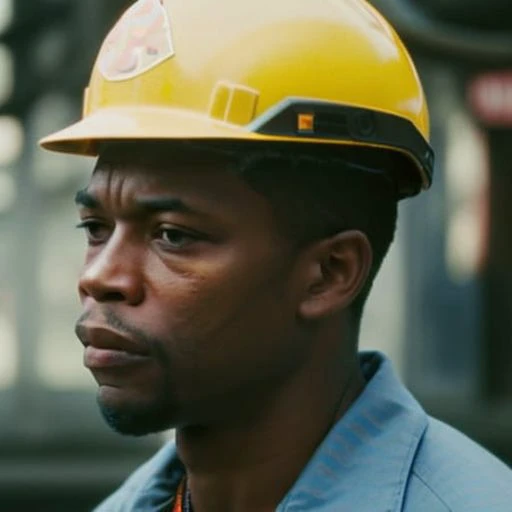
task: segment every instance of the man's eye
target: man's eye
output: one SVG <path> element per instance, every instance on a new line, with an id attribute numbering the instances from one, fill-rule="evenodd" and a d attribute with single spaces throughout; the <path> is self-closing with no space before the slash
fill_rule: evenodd
<path id="1" fill-rule="evenodd" d="M 182 248 L 198 240 L 199 237 L 186 231 L 180 229 L 174 228 L 165 228 L 160 230 L 159 235 L 161 241 L 167 246 L 173 248 Z"/>
<path id="2" fill-rule="evenodd" d="M 77 228 L 82 229 L 85 231 L 87 239 L 90 244 L 96 244 L 104 242 L 108 238 L 109 232 L 108 227 L 104 224 L 98 221 L 92 220 L 85 220 L 77 225 Z"/>

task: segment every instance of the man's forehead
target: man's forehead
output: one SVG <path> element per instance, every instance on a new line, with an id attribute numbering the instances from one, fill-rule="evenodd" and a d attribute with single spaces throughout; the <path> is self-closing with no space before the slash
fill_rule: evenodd
<path id="1" fill-rule="evenodd" d="M 94 199 L 88 203 L 96 202 L 98 206 L 130 208 L 139 207 L 147 203 L 157 203 L 189 205 L 189 207 L 177 207 L 159 208 L 171 211 L 185 211 L 200 208 L 210 210 L 219 210 L 221 205 L 218 204 L 217 197 L 219 193 L 218 184 L 222 183 L 226 186 L 224 175 L 220 176 L 218 170 L 172 165 L 161 167 L 131 163 L 122 164 L 118 163 L 99 163 L 95 169 L 87 187 L 79 193 L 81 198 L 86 197 Z M 85 201 L 77 201 L 78 204 L 87 205 Z"/>
<path id="2" fill-rule="evenodd" d="M 126 218 L 136 216 L 155 214 L 161 212 L 172 212 L 205 217 L 223 218 L 227 215 L 230 216 L 226 198 L 218 201 L 218 192 L 211 180 L 213 174 L 217 175 L 216 182 L 223 181 L 218 179 L 218 173 L 204 172 L 200 175 L 190 169 L 172 169 L 166 170 L 130 164 L 106 164 L 97 166 L 87 187 L 77 192 L 75 202 L 79 207 L 107 211 Z"/>
<path id="3" fill-rule="evenodd" d="M 132 208 L 134 203 L 143 204 L 148 199 L 154 204 L 158 203 L 159 198 L 163 197 L 167 205 L 172 198 L 173 205 L 180 201 L 187 208 L 168 208 L 175 211 L 193 210 L 208 215 L 233 218 L 252 217 L 257 212 L 265 217 L 271 210 L 267 200 L 249 186 L 233 169 L 233 161 L 224 155 L 206 151 L 185 150 L 150 144 L 148 145 L 119 145 L 101 153 L 89 184 L 84 192 L 101 206 L 116 205 L 115 207 Z M 84 200 L 76 203 L 84 205 Z M 82 193 L 80 199 L 86 196 Z"/>

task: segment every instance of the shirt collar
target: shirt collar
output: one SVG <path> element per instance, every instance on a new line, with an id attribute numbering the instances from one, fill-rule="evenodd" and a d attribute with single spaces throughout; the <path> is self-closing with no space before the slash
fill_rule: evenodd
<path id="1" fill-rule="evenodd" d="M 362 512 L 387 512 L 400 510 L 407 480 L 415 454 L 427 425 L 426 413 L 397 378 L 388 359 L 379 352 L 360 354 L 361 363 L 367 382 L 365 389 L 347 412 L 332 429 L 317 450 L 290 491 L 279 506 L 276 512 L 351 510 Z"/>

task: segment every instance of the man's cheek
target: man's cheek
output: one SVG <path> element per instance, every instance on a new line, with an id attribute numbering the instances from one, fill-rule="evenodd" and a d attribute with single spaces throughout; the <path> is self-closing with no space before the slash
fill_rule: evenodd
<path id="1" fill-rule="evenodd" d="M 243 281 L 238 277 L 225 277 L 220 274 L 208 278 L 204 277 L 192 277 L 185 282 L 175 282 L 171 284 L 165 301 L 160 302 L 163 306 L 160 313 L 171 328 L 182 334 L 197 332 L 208 332 L 223 324 L 233 311 L 237 309 L 241 301 L 246 301 L 249 293 L 243 290 Z"/>

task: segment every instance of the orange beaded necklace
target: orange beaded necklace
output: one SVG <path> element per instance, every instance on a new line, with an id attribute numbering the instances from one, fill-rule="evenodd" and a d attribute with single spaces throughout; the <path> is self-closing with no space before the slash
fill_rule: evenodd
<path id="1" fill-rule="evenodd" d="M 191 502 L 190 493 L 187 487 L 186 482 L 186 476 L 181 481 L 178 487 L 174 504 L 172 512 L 193 512 Z"/>

